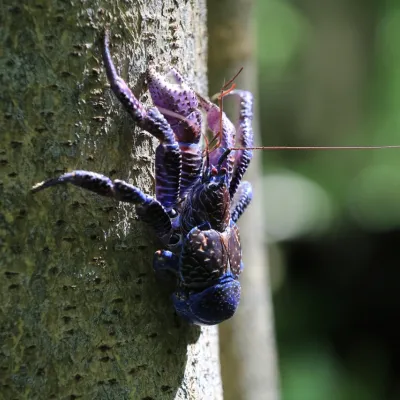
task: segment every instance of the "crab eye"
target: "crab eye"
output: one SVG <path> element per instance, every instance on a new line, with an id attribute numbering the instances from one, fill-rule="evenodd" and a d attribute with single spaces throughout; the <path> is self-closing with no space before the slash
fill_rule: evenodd
<path id="1" fill-rule="evenodd" d="M 211 175 L 215 176 L 215 174 L 216 176 L 218 172 L 216 168 L 216 167 L 213 166 L 211 170 Z"/>

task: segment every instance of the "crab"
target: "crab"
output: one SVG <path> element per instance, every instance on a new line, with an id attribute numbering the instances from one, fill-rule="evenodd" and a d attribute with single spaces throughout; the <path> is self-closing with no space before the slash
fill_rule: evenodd
<path id="1" fill-rule="evenodd" d="M 243 267 L 238 227 L 236 223 L 252 199 L 251 184 L 241 180 L 252 158 L 252 151 L 247 148 L 252 146 L 253 134 L 251 125 L 253 98 L 250 92 L 232 89 L 226 96 L 234 96 L 240 99 L 240 111 L 236 128 L 219 107 L 190 88 L 179 72 L 172 67 L 166 76 L 156 72 L 154 68 L 149 68 L 147 74 L 148 89 L 155 106 L 147 109 L 134 95 L 125 82 L 118 74 L 109 50 L 109 33 L 105 32 L 103 44 L 103 58 L 107 77 L 113 92 L 136 124 L 159 140 L 155 155 L 155 172 L 156 178 L 155 197 L 145 194 L 138 188 L 122 180 L 113 180 L 101 174 L 89 171 L 75 170 L 37 184 L 31 190 L 35 192 L 60 184 L 70 183 L 98 194 L 135 205 L 138 217 L 151 226 L 165 248 L 155 252 L 153 263 L 154 271 L 160 278 L 173 280 L 175 287 L 171 297 L 177 314 L 191 323 L 202 325 L 215 325 L 233 316 L 239 304 L 241 291 L 238 279 Z M 201 141 L 204 122 L 211 132 L 220 139 L 218 147 L 204 156 Z"/>

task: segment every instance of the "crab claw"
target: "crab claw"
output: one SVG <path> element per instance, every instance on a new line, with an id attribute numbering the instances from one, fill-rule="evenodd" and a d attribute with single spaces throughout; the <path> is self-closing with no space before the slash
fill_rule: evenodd
<path id="1" fill-rule="evenodd" d="M 156 72 L 154 68 L 149 68 L 147 73 L 148 85 L 149 90 L 154 103 L 161 110 L 159 111 L 168 110 L 172 115 L 165 115 L 167 120 L 182 117 L 186 117 L 196 109 L 198 108 L 198 101 L 196 93 L 185 83 L 179 72 L 172 68 L 167 75 L 164 76 Z M 178 115 L 173 116 L 174 113 Z"/>
<path id="2" fill-rule="evenodd" d="M 164 76 L 156 72 L 153 66 L 147 71 L 148 86 L 153 102 L 158 109 L 164 116 L 170 125 L 176 136 L 178 142 L 182 144 L 199 143 L 201 133 L 202 115 L 198 108 L 198 100 L 195 91 L 188 86 L 184 81 L 181 75 L 173 68 Z"/>

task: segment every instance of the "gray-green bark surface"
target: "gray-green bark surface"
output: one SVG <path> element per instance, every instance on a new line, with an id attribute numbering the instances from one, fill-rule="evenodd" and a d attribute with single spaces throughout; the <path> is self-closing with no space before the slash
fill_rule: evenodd
<path id="1" fill-rule="evenodd" d="M 72 169 L 88 169 L 131 182 L 148 193 L 154 193 L 154 139 L 137 129 L 112 94 L 106 83 L 98 39 L 106 24 L 111 28 L 112 54 L 118 69 L 140 99 L 150 104 L 144 81 L 144 75 L 148 62 L 154 62 L 161 71 L 174 64 L 200 92 L 206 94 L 206 27 L 205 4 L 203 0 L 181 1 L 80 1 L 40 0 L 25 2 L 5 0 L 0 3 L 0 78 L 1 82 L 0 173 L 0 399 L 174 399 L 221 398 L 216 328 L 189 327 L 175 316 L 169 296 L 155 280 L 151 266 L 153 253 L 159 246 L 150 230 L 136 219 L 133 208 L 73 187 L 58 187 L 32 196 L 28 190 L 34 183 Z"/>

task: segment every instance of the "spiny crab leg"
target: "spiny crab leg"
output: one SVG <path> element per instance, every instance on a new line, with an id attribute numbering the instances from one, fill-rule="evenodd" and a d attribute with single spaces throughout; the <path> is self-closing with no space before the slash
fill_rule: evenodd
<path id="1" fill-rule="evenodd" d="M 237 136 L 235 147 L 236 146 L 242 149 L 240 150 L 236 150 L 235 157 L 235 165 L 233 174 L 230 185 L 230 196 L 233 197 L 249 165 L 253 155 L 251 148 L 253 145 L 253 131 L 252 127 L 253 111 L 253 96 L 250 92 L 241 90 L 233 90 L 226 94 L 226 97 L 231 96 L 236 96 L 240 99 L 239 116 L 236 130 Z"/>
<path id="2" fill-rule="evenodd" d="M 121 180 L 112 180 L 106 176 L 94 172 L 81 170 L 76 170 L 45 181 L 35 185 L 31 190 L 34 193 L 56 185 L 69 183 L 93 192 L 99 195 L 113 198 L 119 201 L 135 204 L 139 217 L 150 225 L 155 231 L 157 235 L 164 243 L 168 243 L 171 233 L 172 228 L 170 219 L 166 211 L 159 201 L 145 194 L 138 188 Z"/>
<path id="3" fill-rule="evenodd" d="M 182 165 L 181 154 L 179 146 L 174 133 L 168 122 L 155 106 L 146 110 L 140 101 L 134 95 L 124 80 L 118 75 L 110 54 L 109 47 L 109 33 L 106 31 L 104 35 L 103 57 L 108 80 L 112 90 L 123 106 L 139 127 L 147 131 L 158 139 L 160 143 L 156 150 L 156 198 L 165 208 L 168 212 L 177 205 L 180 187 L 180 176 Z"/>

